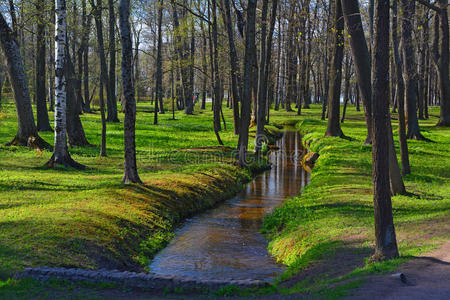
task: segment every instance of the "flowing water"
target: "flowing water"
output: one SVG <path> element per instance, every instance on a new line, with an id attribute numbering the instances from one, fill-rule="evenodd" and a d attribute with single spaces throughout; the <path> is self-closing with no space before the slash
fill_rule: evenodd
<path id="1" fill-rule="evenodd" d="M 257 177 L 238 195 L 215 208 L 186 221 L 175 233 L 175 237 L 170 244 L 155 257 L 149 267 L 151 273 L 158 275 L 169 275 L 188 278 L 205 280 L 226 279 L 243 280 L 247 279 L 260 280 L 271 280 L 285 270 L 267 253 L 267 241 L 260 232 L 264 215 L 268 214 L 285 199 L 300 192 L 303 186 L 308 183 L 309 175 L 302 167 L 300 163 L 302 152 L 301 138 L 298 132 L 286 132 L 283 137 L 276 143 L 280 150 L 271 152 L 269 156 L 273 168 Z"/>

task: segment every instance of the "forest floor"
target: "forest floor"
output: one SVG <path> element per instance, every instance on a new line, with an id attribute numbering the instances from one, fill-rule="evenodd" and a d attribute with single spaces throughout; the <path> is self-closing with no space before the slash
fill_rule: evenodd
<path id="1" fill-rule="evenodd" d="M 84 172 L 65 170 L 55 175 L 55 171 L 41 169 L 52 153 L 40 153 L 23 148 L 0 146 L 0 228 L 0 298 L 13 299 L 91 298 L 96 299 L 206 299 L 224 296 L 293 299 L 301 297 L 336 298 L 358 293 L 372 277 L 393 272 L 415 257 L 439 248 L 450 238 L 450 129 L 436 128 L 438 109 L 431 109 L 429 120 L 420 121 L 423 134 L 434 142 L 409 141 L 412 174 L 404 177 L 408 195 L 393 197 L 394 219 L 401 258 L 382 263 L 367 263 L 373 251 L 373 206 L 371 190 L 371 147 L 363 145 L 365 130 L 363 113 L 349 107 L 346 121 L 342 124 L 343 132 L 352 139 L 323 138 L 327 122 L 320 120 L 320 106 L 315 105 L 301 114 L 271 111 L 271 123 L 298 126 L 311 150 L 321 155 L 312 174 L 311 184 L 298 196 L 288 200 L 265 219 L 264 232 L 270 240 L 269 251 L 281 262 L 288 266 L 288 270 L 273 287 L 255 291 L 237 291 L 231 288 L 204 295 L 189 295 L 181 292 L 156 294 L 121 289 L 107 285 L 77 284 L 57 281 L 41 283 L 30 280 L 16 281 L 8 278 L 15 272 L 29 266 L 69 266 L 92 268 L 112 264 L 114 268 L 135 269 L 147 263 L 149 258 L 170 239 L 173 227 L 185 217 L 213 205 L 218 200 L 212 196 L 220 192 L 220 198 L 226 198 L 252 177 L 251 170 L 241 170 L 232 164 L 229 148 L 218 148 L 205 154 L 201 147 L 217 145 L 213 131 L 210 109 L 189 117 L 178 112 L 174 122 L 169 114 L 161 115 L 159 127 L 152 125 L 153 115 L 148 113 L 149 104 L 139 104 L 137 126 L 138 167 L 146 188 L 128 187 L 120 184 L 122 169 L 122 124 L 108 124 L 108 158 L 98 158 L 99 146 L 69 149 L 76 160 L 93 168 Z M 0 145 L 8 142 L 15 135 L 16 121 L 13 106 L 4 105 L 0 113 Z M 96 113 L 81 116 L 89 140 L 94 145 L 100 144 L 100 116 Z M 228 129 L 221 134 L 226 146 L 235 147 L 237 137 L 233 136 L 231 111 L 224 108 Z M 47 141 L 52 142 L 52 133 L 41 133 Z M 198 200 L 198 194 L 205 195 L 202 202 Z M 87 248 L 97 250 L 87 254 Z M 392 127 L 398 132 L 395 120 Z M 143 234 L 151 237 L 144 241 Z"/>

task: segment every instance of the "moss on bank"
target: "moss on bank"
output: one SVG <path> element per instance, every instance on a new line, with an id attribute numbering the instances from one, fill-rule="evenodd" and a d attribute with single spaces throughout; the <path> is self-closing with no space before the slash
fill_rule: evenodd
<path id="1" fill-rule="evenodd" d="M 229 129 L 220 134 L 227 147 L 218 147 L 213 130 L 210 109 L 202 111 L 197 110 L 194 116 L 186 116 L 177 111 L 176 121 L 170 120 L 171 115 L 160 115 L 160 125 L 153 125 L 151 114 L 145 113 L 148 103 L 139 103 L 136 133 L 138 168 L 144 186 L 121 184 L 123 157 L 123 123 L 107 123 L 107 158 L 98 158 L 100 139 L 100 114 L 96 113 L 81 116 L 88 140 L 96 146 L 70 149 L 73 159 L 90 167 L 86 171 L 64 170 L 49 170 L 42 167 L 51 155 L 50 151 L 36 152 L 23 147 L 10 147 L 2 146 L 14 135 L 17 126 L 14 106 L 10 103 L 3 103 L 0 118 L 0 255 L 0 280 L 5 279 L 26 267 L 47 266 L 133 270 L 144 268 L 154 253 L 162 248 L 170 239 L 175 226 L 185 218 L 211 207 L 235 194 L 256 173 L 268 167 L 265 161 L 242 169 L 235 165 L 233 149 L 238 141 L 232 130 L 231 111 L 225 111 Z M 40 133 L 45 140 L 53 141 L 53 133 Z"/>

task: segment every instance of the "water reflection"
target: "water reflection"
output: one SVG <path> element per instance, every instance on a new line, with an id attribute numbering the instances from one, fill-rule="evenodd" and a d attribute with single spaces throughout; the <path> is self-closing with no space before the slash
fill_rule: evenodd
<path id="1" fill-rule="evenodd" d="M 263 280 L 276 277 L 283 269 L 267 252 L 267 241 L 259 232 L 262 225 L 262 218 L 285 199 L 298 193 L 309 180 L 308 173 L 301 167 L 300 160 L 302 154 L 301 137 L 297 132 L 286 132 L 283 138 L 278 141 L 277 145 L 280 150 L 270 153 L 269 157 L 272 163 L 272 169 L 249 183 L 243 192 L 216 208 L 189 220 L 177 231 L 174 240 L 156 256 L 149 267 L 152 273 L 160 275 L 172 275 L 192 278 L 211 279 L 256 279 Z"/>

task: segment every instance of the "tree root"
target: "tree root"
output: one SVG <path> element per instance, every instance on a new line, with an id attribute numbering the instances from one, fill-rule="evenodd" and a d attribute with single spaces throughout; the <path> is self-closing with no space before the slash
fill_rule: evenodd
<path id="1" fill-rule="evenodd" d="M 442 121 L 440 120 L 436 125 L 436 127 L 450 127 L 450 121 Z"/>
<path id="2" fill-rule="evenodd" d="M 34 136 L 30 136 L 27 138 L 20 138 L 20 137 L 16 135 L 12 141 L 6 144 L 6 146 L 26 146 L 30 148 L 31 149 L 36 149 L 41 151 L 46 150 L 53 151 L 53 147 L 39 136 L 39 135 Z"/>
<path id="3" fill-rule="evenodd" d="M 55 159 L 55 155 L 53 154 L 49 161 L 45 164 L 45 167 L 53 169 L 60 169 L 61 167 L 66 168 L 73 168 L 79 170 L 83 170 L 87 167 L 77 162 L 71 158 L 69 153 L 67 152 L 64 156 L 64 157 L 57 159 Z"/>
<path id="4" fill-rule="evenodd" d="M 416 133 L 418 134 L 413 134 L 407 135 L 407 139 L 416 140 L 420 141 L 433 142 L 433 141 L 425 137 L 420 133 Z"/>

